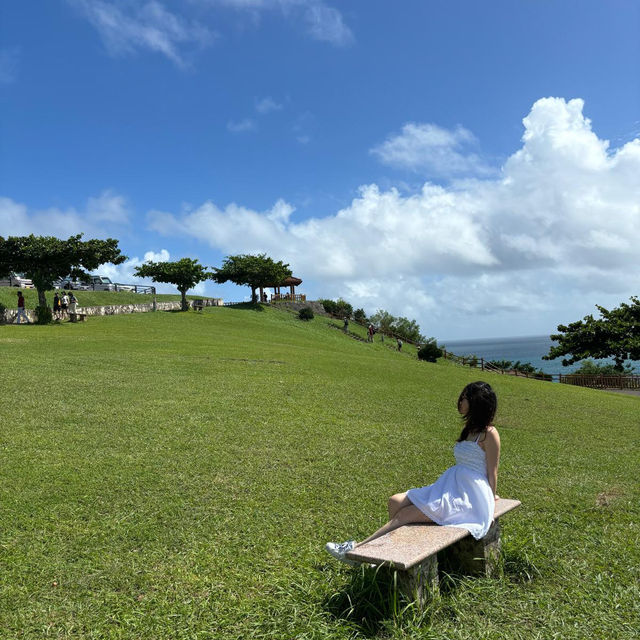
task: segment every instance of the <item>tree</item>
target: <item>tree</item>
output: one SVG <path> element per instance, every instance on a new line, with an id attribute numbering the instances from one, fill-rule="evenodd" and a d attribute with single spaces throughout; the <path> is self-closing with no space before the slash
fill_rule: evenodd
<path id="1" fill-rule="evenodd" d="M 378 310 L 374 315 L 370 317 L 370 321 L 376 326 L 384 333 L 391 333 L 393 324 L 395 322 L 396 318 L 392 315 L 386 311 L 382 310 Z"/>
<path id="2" fill-rule="evenodd" d="M 425 341 L 425 337 L 421 335 L 419 326 L 415 320 L 410 320 L 404 317 L 400 317 L 395 319 L 392 325 L 392 331 L 396 334 L 408 341 L 419 343 Z"/>
<path id="3" fill-rule="evenodd" d="M 224 260 L 221 268 L 215 268 L 211 279 L 220 284 L 229 281 L 241 286 L 245 285 L 251 287 L 251 296 L 252 302 L 256 302 L 256 289 L 271 286 L 276 286 L 292 275 L 289 265 L 279 261 L 277 262 L 263 253 L 258 255 L 242 254 L 234 256 L 227 256 Z"/>
<path id="4" fill-rule="evenodd" d="M 623 373 L 625 359 L 640 360 L 640 298 L 632 296 L 630 300 L 631 304 L 623 303 L 618 307 L 609 310 L 601 306 L 596 305 L 602 317 L 596 319 L 591 315 L 585 316 L 582 320 L 566 325 L 557 325 L 560 333 L 549 336 L 559 344 L 551 347 L 549 352 L 543 359 L 550 360 L 563 356 L 570 356 L 562 360 L 562 365 L 567 366 L 588 358 L 598 359 L 611 358 L 615 361 L 614 371 Z"/>
<path id="5" fill-rule="evenodd" d="M 23 273 L 27 278 L 31 279 L 38 293 L 38 308 L 47 308 L 45 293 L 53 288 L 56 280 L 69 276 L 76 278 L 89 278 L 89 272 L 106 263 L 120 264 L 127 259 L 118 248 L 118 241 L 114 239 L 81 241 L 82 234 L 72 236 L 65 240 L 50 236 L 36 236 L 32 234 L 28 236 L 0 238 L 0 277 L 5 277 L 11 272 Z"/>
<path id="6" fill-rule="evenodd" d="M 363 325 L 366 321 L 366 315 L 365 311 L 361 308 L 357 309 L 353 312 L 353 319 L 357 322 Z"/>
<path id="7" fill-rule="evenodd" d="M 150 278 L 155 282 L 174 284 L 178 289 L 182 296 L 181 303 L 182 312 L 188 310 L 188 304 L 186 298 L 186 292 L 202 281 L 213 278 L 213 274 L 205 270 L 208 268 L 200 264 L 197 259 L 184 258 L 180 260 L 172 262 L 155 262 L 149 261 L 140 266 L 135 268 L 135 275 L 144 278 Z"/>
<path id="8" fill-rule="evenodd" d="M 418 351 L 417 355 L 420 360 L 424 360 L 428 362 L 436 362 L 438 357 L 442 357 L 442 350 L 438 346 L 435 338 L 428 338 Z"/>
<path id="9" fill-rule="evenodd" d="M 426 339 L 420 332 L 420 328 L 416 321 L 403 317 L 396 317 L 384 310 L 378 310 L 374 315 L 370 317 L 370 321 L 375 325 L 383 332 L 389 334 L 393 334 L 407 341 L 419 343 L 426 341 Z"/>

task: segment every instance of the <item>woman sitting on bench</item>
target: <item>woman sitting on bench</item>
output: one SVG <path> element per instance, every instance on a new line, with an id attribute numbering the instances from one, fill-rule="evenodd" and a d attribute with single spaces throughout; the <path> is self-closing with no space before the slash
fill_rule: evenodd
<path id="1" fill-rule="evenodd" d="M 361 543 L 368 542 L 404 525 L 416 523 L 454 526 L 467 529 L 474 538 L 479 539 L 485 536 L 494 518 L 500 448 L 500 440 L 498 432 L 492 424 L 497 408 L 497 398 L 489 383 L 475 382 L 465 386 L 458 399 L 458 410 L 464 422 L 464 427 L 454 447 L 456 465 L 446 470 L 433 484 L 394 495 L 389 499 L 388 508 L 390 521 Z M 334 557 L 349 564 L 358 564 L 345 556 L 356 547 L 355 539 L 340 543 L 327 543 L 325 548 Z"/>

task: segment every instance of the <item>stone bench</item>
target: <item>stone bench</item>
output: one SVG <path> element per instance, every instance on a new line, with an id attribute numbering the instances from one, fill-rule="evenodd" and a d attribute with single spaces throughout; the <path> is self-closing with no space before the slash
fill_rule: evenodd
<path id="1" fill-rule="evenodd" d="M 197 299 L 193 300 L 192 305 L 193 310 L 195 310 L 202 311 L 204 306 L 204 300 L 200 299 Z"/>
<path id="2" fill-rule="evenodd" d="M 70 313 L 68 314 L 69 318 L 69 321 L 74 323 L 77 322 L 84 322 L 86 319 L 87 314 L 83 313 Z"/>
<path id="3" fill-rule="evenodd" d="M 367 543 L 360 544 L 347 554 L 348 559 L 376 565 L 385 565 L 397 571 L 399 589 L 411 599 L 423 605 L 431 594 L 437 593 L 439 581 L 438 574 L 439 562 L 449 570 L 474 575 L 494 575 L 499 568 L 500 546 L 500 531 L 499 518 L 522 504 L 517 500 L 498 498 L 495 507 L 494 522 L 484 538 L 476 540 L 464 529 L 457 527 L 419 524 L 405 525 Z"/>

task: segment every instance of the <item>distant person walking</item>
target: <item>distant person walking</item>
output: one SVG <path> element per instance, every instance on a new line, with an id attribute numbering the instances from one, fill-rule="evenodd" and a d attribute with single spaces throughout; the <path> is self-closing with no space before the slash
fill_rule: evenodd
<path id="1" fill-rule="evenodd" d="M 343 329 L 345 333 L 348 331 L 349 324 L 349 320 L 347 316 L 345 316 L 344 320 L 344 324 Z"/>
<path id="2" fill-rule="evenodd" d="M 401 351 L 402 349 L 403 343 L 401 339 L 399 337 L 397 340 L 397 345 L 398 351 Z"/>
<path id="3" fill-rule="evenodd" d="M 29 324 L 30 322 L 26 314 L 25 307 L 25 302 L 23 294 L 20 290 L 17 293 L 18 298 L 17 299 L 17 315 L 16 320 L 17 324 L 21 324 L 21 318 L 24 318 L 25 322 Z"/>
<path id="4" fill-rule="evenodd" d="M 372 324 L 370 323 L 368 327 L 368 342 L 369 342 L 373 343 L 374 339 L 374 328 Z"/>

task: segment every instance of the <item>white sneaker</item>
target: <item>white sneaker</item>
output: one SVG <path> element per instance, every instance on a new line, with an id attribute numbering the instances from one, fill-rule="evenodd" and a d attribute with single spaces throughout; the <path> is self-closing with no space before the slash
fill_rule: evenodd
<path id="1" fill-rule="evenodd" d="M 355 566 L 360 564 L 358 561 L 352 560 L 346 557 L 346 553 L 354 549 L 356 542 L 355 540 L 349 540 L 342 543 L 338 543 L 330 542 L 326 543 L 325 548 L 328 553 L 338 560 L 350 565 Z"/>

